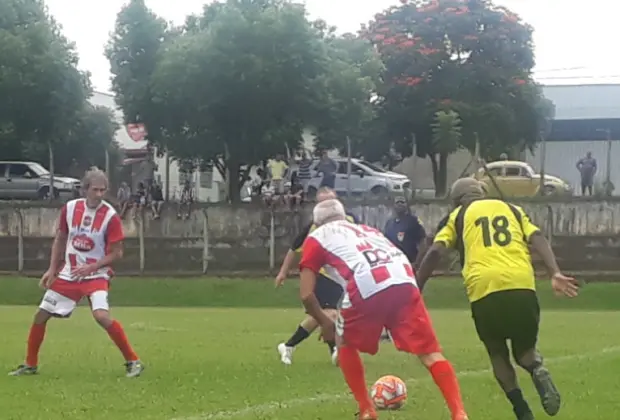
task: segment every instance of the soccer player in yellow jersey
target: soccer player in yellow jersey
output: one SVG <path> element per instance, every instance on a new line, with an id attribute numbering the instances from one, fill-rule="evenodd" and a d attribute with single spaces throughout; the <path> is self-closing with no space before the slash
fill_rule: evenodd
<path id="1" fill-rule="evenodd" d="M 551 275 L 552 287 L 555 292 L 569 297 L 577 297 L 578 285 L 575 279 L 566 276 L 561 273 L 549 243 L 520 207 L 501 200 L 485 199 L 481 185 L 472 178 L 464 178 L 456 181 L 452 186 L 450 196 L 456 208 L 440 224 L 433 243 L 415 275 L 421 289 L 438 263 L 443 248 L 456 249 L 460 254 L 463 278 L 477 332 L 489 355 L 495 377 L 511 403 L 518 420 L 533 420 L 533 414 L 519 387 L 515 370 L 511 362 L 506 340 L 510 340 L 512 355 L 517 364 L 530 374 L 546 413 L 553 417 L 560 409 L 561 397 L 536 348 L 538 338 L 540 309 L 535 289 L 535 278 L 528 244 L 540 254 Z"/>

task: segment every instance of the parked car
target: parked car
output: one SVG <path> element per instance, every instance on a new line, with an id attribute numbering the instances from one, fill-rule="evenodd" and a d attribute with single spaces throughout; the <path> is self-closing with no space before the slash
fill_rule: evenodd
<path id="1" fill-rule="evenodd" d="M 505 196 L 522 197 L 532 197 L 540 194 L 540 181 L 541 175 L 536 173 L 530 165 L 524 162 L 518 161 L 498 161 L 489 163 L 486 165 L 489 172 L 494 178 L 500 190 Z M 568 183 L 557 177 L 545 173 L 543 187 L 543 195 L 572 195 L 572 187 Z M 484 168 L 480 168 L 472 177 L 482 181 L 489 197 L 499 197 L 500 195 L 495 186 L 489 177 L 485 172 Z"/>
<path id="2" fill-rule="evenodd" d="M 0 199 L 29 200 L 45 199 L 50 197 L 50 172 L 37 162 L 13 161 L 0 161 Z M 66 195 L 72 197 L 77 195 L 80 187 L 80 181 L 74 178 L 66 177 L 59 175 L 54 175 L 54 187 L 52 193 L 54 198 L 58 198 L 62 195 Z"/>
<path id="3" fill-rule="evenodd" d="M 335 189 L 338 194 L 346 194 L 349 182 L 351 190 L 352 195 L 360 195 L 371 194 L 377 196 L 385 196 L 397 194 L 411 195 L 410 191 L 411 183 L 407 176 L 393 172 L 385 170 L 369 162 L 358 159 L 351 159 L 351 177 L 349 181 L 347 173 L 347 166 L 348 160 L 345 158 L 336 158 L 335 160 L 338 164 L 338 169 L 335 182 Z M 311 168 L 312 178 L 308 184 L 306 190 L 307 197 L 310 199 L 314 198 L 321 183 L 322 175 L 317 173 L 316 168 L 319 161 L 314 159 Z"/>

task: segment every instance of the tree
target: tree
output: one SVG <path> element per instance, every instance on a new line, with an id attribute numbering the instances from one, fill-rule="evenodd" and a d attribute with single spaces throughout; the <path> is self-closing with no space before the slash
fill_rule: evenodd
<path id="1" fill-rule="evenodd" d="M 154 103 L 151 85 L 151 77 L 157 65 L 161 47 L 168 35 L 166 22 L 151 11 L 146 5 L 144 0 L 131 0 L 118 14 L 114 31 L 106 47 L 106 56 L 110 62 L 112 75 L 112 90 L 115 94 L 115 101 L 123 113 L 125 123 L 141 123 L 145 125 L 149 142 L 160 145 L 165 142 L 162 138 L 164 134 L 161 128 L 162 108 Z"/>
<path id="2" fill-rule="evenodd" d="M 229 198 L 233 201 L 239 201 L 240 168 L 285 151 L 285 145 L 293 149 L 298 146 L 304 125 L 316 115 L 316 106 L 323 94 L 321 76 L 328 70 L 328 60 L 318 32 L 307 20 L 303 6 L 282 0 L 229 0 L 206 5 L 202 15 L 190 18 L 184 33 L 172 42 L 161 55 L 152 79 L 154 98 L 169 110 L 168 118 L 163 119 L 165 131 L 183 133 L 169 145 L 169 150 L 178 158 L 197 158 L 203 162 L 223 161 L 228 172 Z"/>
<path id="3" fill-rule="evenodd" d="M 326 88 L 321 90 L 326 95 L 321 100 L 315 126 L 316 146 L 321 149 L 339 148 L 342 154 L 347 154 L 347 138 L 351 140 L 351 144 L 354 154 L 367 152 L 369 145 L 378 143 L 376 138 L 372 137 L 374 133 L 375 111 L 372 101 L 384 66 L 368 40 L 348 33 L 337 37 L 332 29 L 324 30 L 325 24 L 319 21 L 314 24 L 324 33 L 323 38 L 326 44 L 330 70 L 325 73 L 319 83 Z"/>
<path id="4" fill-rule="evenodd" d="M 25 157 L 47 155 L 51 171 L 54 171 L 54 150 L 66 143 L 70 132 L 90 92 L 89 76 L 76 68 L 78 59 L 74 46 L 62 34 L 59 26 L 48 14 L 42 0 L 5 0 L 0 3 L 0 137 L 6 156 Z"/>
<path id="5" fill-rule="evenodd" d="M 415 141 L 417 156 L 430 158 L 433 164 L 434 179 L 441 182 L 436 188 L 437 195 L 444 195 L 448 155 L 446 150 L 440 150 L 434 141 L 431 125 L 436 112 L 453 110 L 460 115 L 462 135 L 456 147 L 465 147 L 473 151 L 477 139 L 484 154 L 491 155 L 516 145 L 522 148 L 530 147 L 538 140 L 541 127 L 541 119 L 538 114 L 542 97 L 539 87 L 530 79 L 534 60 L 532 49 L 532 29 L 507 9 L 493 6 L 488 0 L 434 0 L 429 2 L 402 0 L 402 6 L 393 7 L 378 15 L 363 31 L 365 37 L 373 42 L 385 64 L 382 84 L 378 90 L 382 97 L 379 114 L 390 137 L 395 143 L 398 150 L 405 155 L 411 155 Z"/>
<path id="6" fill-rule="evenodd" d="M 446 166 L 447 162 L 440 160 L 445 159 L 451 154 L 457 151 L 462 137 L 461 130 L 461 120 L 458 114 L 451 110 L 449 111 L 439 111 L 435 113 L 435 118 L 433 124 L 431 125 L 433 137 L 432 147 L 440 157 L 439 165 Z M 446 185 L 447 179 L 440 177 L 444 176 L 445 172 L 439 171 L 437 167 L 433 167 L 433 175 L 438 178 L 434 178 L 434 185 Z M 433 165 L 437 164 L 434 158 L 430 160 Z"/>

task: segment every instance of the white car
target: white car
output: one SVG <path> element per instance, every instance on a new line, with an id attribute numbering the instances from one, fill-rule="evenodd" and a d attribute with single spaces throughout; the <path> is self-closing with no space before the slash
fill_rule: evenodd
<path id="1" fill-rule="evenodd" d="M 336 158 L 335 160 L 338 164 L 338 169 L 335 182 L 335 189 L 338 194 L 346 195 L 350 184 L 350 190 L 352 195 L 364 195 L 371 194 L 377 196 L 402 195 L 411 195 L 410 191 L 411 183 L 407 176 L 397 173 L 385 170 L 369 162 L 357 159 L 351 159 L 351 173 L 350 180 L 347 174 L 347 164 L 348 162 L 346 158 Z M 314 159 L 311 168 L 312 177 L 306 188 L 306 194 L 309 199 L 313 199 L 321 184 L 322 178 L 322 174 L 317 173 L 315 169 L 319 161 Z"/>

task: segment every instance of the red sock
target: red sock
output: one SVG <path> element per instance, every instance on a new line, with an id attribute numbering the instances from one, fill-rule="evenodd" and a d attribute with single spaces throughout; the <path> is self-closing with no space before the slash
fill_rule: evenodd
<path id="1" fill-rule="evenodd" d="M 449 361 L 445 360 L 434 363 L 429 370 L 435 382 L 440 389 L 451 413 L 453 417 L 463 412 L 464 412 L 464 405 L 462 401 L 459 384 L 454 370 Z"/>
<path id="2" fill-rule="evenodd" d="M 30 329 L 27 345 L 27 353 L 26 362 L 25 362 L 27 366 L 34 367 L 38 365 L 38 356 L 40 348 L 44 340 L 46 328 L 46 324 L 33 324 Z"/>
<path id="3" fill-rule="evenodd" d="M 122 326 L 118 321 L 113 321 L 109 328 L 107 330 L 109 336 L 119 349 L 123 355 L 126 361 L 134 361 L 139 360 L 139 358 L 132 348 L 130 344 Z"/>
<path id="4" fill-rule="evenodd" d="M 338 348 L 338 357 L 339 365 L 342 371 L 346 381 L 355 398 L 356 399 L 361 410 L 372 408 L 373 405 L 370 399 L 366 385 L 364 368 L 358 351 L 347 346 Z"/>

